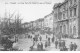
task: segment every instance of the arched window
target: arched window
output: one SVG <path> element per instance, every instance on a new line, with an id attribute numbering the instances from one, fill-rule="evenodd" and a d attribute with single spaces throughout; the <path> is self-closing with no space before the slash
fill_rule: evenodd
<path id="1" fill-rule="evenodd" d="M 73 30 L 73 34 L 76 35 L 76 27 L 74 25 Z"/>
<path id="2" fill-rule="evenodd" d="M 62 26 L 60 26 L 60 33 L 62 33 Z"/>
<path id="3" fill-rule="evenodd" d="M 70 35 L 72 35 L 72 27 L 70 25 Z"/>
<path id="4" fill-rule="evenodd" d="M 65 35 L 66 33 L 66 26 L 65 24 L 63 28 L 64 28 L 63 31 Z"/>

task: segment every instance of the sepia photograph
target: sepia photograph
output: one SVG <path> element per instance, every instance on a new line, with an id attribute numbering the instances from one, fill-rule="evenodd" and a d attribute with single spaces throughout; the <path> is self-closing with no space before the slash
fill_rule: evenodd
<path id="1" fill-rule="evenodd" d="M 80 22 L 79 24 L 80 20 L 80 0 L 0 0 L 0 51 L 80 51 Z"/>

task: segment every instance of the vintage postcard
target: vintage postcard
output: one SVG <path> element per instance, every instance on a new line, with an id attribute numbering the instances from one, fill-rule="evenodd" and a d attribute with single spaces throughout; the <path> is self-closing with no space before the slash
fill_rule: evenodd
<path id="1" fill-rule="evenodd" d="M 80 51 L 80 23 L 79 24 L 80 20 L 80 0 L 0 0 L 0 51 Z"/>

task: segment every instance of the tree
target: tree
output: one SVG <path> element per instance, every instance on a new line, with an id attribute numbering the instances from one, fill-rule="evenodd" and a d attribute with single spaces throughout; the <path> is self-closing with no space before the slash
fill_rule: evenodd
<path id="1" fill-rule="evenodd" d="M 8 18 L 5 17 L 1 23 L 1 28 L 2 34 L 6 35 L 17 34 L 21 33 L 22 31 L 21 24 L 21 20 L 19 14 L 16 16 L 15 14 L 15 17 L 14 16 L 14 13 L 8 16 L 10 17 Z M 13 16 L 13 18 L 16 18 L 14 19 L 12 19 Z M 13 21 L 13 22 L 12 23 L 12 21 Z"/>

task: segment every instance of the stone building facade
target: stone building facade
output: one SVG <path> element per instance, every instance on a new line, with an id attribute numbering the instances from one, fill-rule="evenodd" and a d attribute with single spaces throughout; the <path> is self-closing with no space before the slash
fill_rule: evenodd
<path id="1" fill-rule="evenodd" d="M 53 31 L 53 16 L 54 18 L 53 13 L 55 12 L 53 12 L 49 14 L 44 17 L 44 28 L 50 28 L 51 31 Z"/>
<path id="2" fill-rule="evenodd" d="M 53 8 L 54 12 L 54 16 L 56 20 L 55 21 L 57 25 L 56 30 L 56 34 L 60 34 L 60 33 L 64 35 L 67 34 L 68 36 L 75 37 L 75 38 L 80 37 L 80 23 L 79 25 L 80 19 L 80 0 L 65 0 L 64 2 L 55 4 Z"/>

